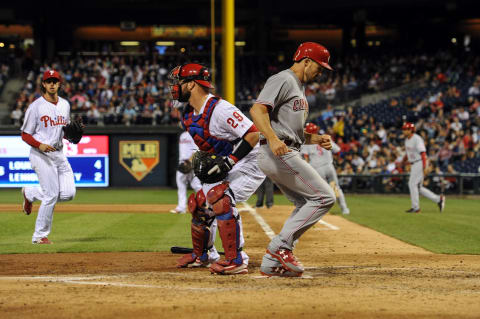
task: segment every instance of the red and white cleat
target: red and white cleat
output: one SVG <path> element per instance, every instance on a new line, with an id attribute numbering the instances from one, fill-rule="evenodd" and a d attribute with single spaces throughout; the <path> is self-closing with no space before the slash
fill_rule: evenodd
<path id="1" fill-rule="evenodd" d="M 211 263 L 210 270 L 212 274 L 227 275 L 234 275 L 247 274 L 248 270 L 247 265 L 243 264 L 243 263 L 239 265 L 234 263 L 235 262 L 231 261 L 222 260 L 212 264 Z"/>
<path id="2" fill-rule="evenodd" d="M 296 258 L 290 250 L 286 249 L 280 249 L 274 252 L 272 252 L 268 248 L 266 252 L 276 259 L 282 263 L 283 267 L 290 271 L 297 273 L 302 273 L 304 272 L 304 268 L 301 262 L 296 259 Z"/>
<path id="3" fill-rule="evenodd" d="M 32 241 L 32 244 L 53 244 L 53 242 L 49 241 L 47 237 L 43 237 L 43 238 L 35 240 Z"/>

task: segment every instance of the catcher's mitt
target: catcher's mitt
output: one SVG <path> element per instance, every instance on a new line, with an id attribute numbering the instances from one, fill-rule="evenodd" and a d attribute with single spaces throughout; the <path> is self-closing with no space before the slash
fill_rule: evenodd
<path id="1" fill-rule="evenodd" d="M 83 135 L 85 126 L 84 125 L 81 120 L 82 119 L 75 119 L 70 122 L 70 123 L 63 127 L 64 134 L 64 138 L 71 142 L 71 143 L 78 144 L 80 141 Z"/>
<path id="2" fill-rule="evenodd" d="M 192 170 L 192 163 L 188 160 L 184 160 L 186 161 L 182 161 L 178 166 L 178 171 L 184 174 L 187 174 L 191 172 Z"/>
<path id="3" fill-rule="evenodd" d="M 220 156 L 210 153 L 203 151 L 198 151 L 193 155 L 192 162 L 194 173 L 200 180 L 203 183 L 209 184 L 218 182 L 224 180 L 227 176 L 229 172 L 233 165 L 228 157 Z"/>

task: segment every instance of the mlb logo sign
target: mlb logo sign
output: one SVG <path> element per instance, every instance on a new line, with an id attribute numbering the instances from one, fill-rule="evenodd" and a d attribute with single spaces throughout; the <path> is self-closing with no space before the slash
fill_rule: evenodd
<path id="1" fill-rule="evenodd" d="M 148 140 L 150 141 L 119 141 L 119 159 L 120 163 L 137 181 L 141 181 L 159 162 L 159 141 Z"/>

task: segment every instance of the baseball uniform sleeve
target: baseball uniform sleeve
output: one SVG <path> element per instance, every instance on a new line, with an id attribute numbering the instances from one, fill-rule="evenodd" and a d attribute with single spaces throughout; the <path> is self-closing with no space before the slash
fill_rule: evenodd
<path id="1" fill-rule="evenodd" d="M 29 134 L 32 135 L 35 133 L 37 124 L 36 117 L 36 111 L 37 109 L 33 106 L 35 105 L 30 105 L 27 109 L 26 114 L 25 112 L 24 122 L 21 128 L 21 131 Z"/>
<path id="2" fill-rule="evenodd" d="M 224 100 L 222 100 L 218 106 L 214 109 L 210 123 L 210 128 L 209 126 L 210 133 L 216 136 L 230 141 L 238 138 L 242 138 L 254 123 L 241 112 L 238 108 Z"/>
<path id="3" fill-rule="evenodd" d="M 340 152 L 341 149 L 340 148 L 336 143 L 332 141 L 332 150 L 331 148 L 332 153 L 336 154 L 336 153 Z"/>
<path id="4" fill-rule="evenodd" d="M 418 136 L 417 141 L 417 149 L 418 153 L 426 152 L 426 148 L 423 140 L 420 136 Z"/>
<path id="5" fill-rule="evenodd" d="M 289 92 L 289 83 L 285 77 L 281 74 L 277 74 L 270 77 L 267 81 L 264 87 L 257 98 L 256 103 L 266 105 L 271 109 L 276 107 L 275 106 L 283 104 L 286 100 L 287 92 Z"/>

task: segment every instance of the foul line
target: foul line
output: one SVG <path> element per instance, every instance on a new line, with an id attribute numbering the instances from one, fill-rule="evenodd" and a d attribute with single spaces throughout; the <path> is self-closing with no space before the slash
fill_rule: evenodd
<path id="1" fill-rule="evenodd" d="M 239 209 L 239 211 L 246 211 L 250 213 L 261 227 L 265 233 L 270 239 L 270 240 L 274 238 L 275 237 L 275 233 L 274 232 L 268 224 L 263 218 L 263 217 L 256 212 L 256 209 L 252 208 L 248 203 L 245 202 L 243 203 L 244 207 Z"/>
<path id="2" fill-rule="evenodd" d="M 332 230 L 339 230 L 340 228 L 334 225 L 328 223 L 322 220 L 321 220 L 317 223 L 320 223 L 324 225 Z"/>
<path id="3" fill-rule="evenodd" d="M 248 203 L 244 202 L 242 208 L 239 208 L 239 212 L 245 211 L 250 213 L 255 219 L 257 222 L 262 228 L 268 237 L 272 240 L 275 235 L 274 232 L 268 224 L 263 218 L 260 214 L 258 214 L 255 208 L 251 207 Z M 335 231 L 340 229 L 339 227 L 331 224 L 322 220 L 321 220 L 317 223 L 319 223 L 325 226 L 330 230 L 335 230 Z M 315 228 L 317 230 L 321 230 L 323 229 Z"/>

